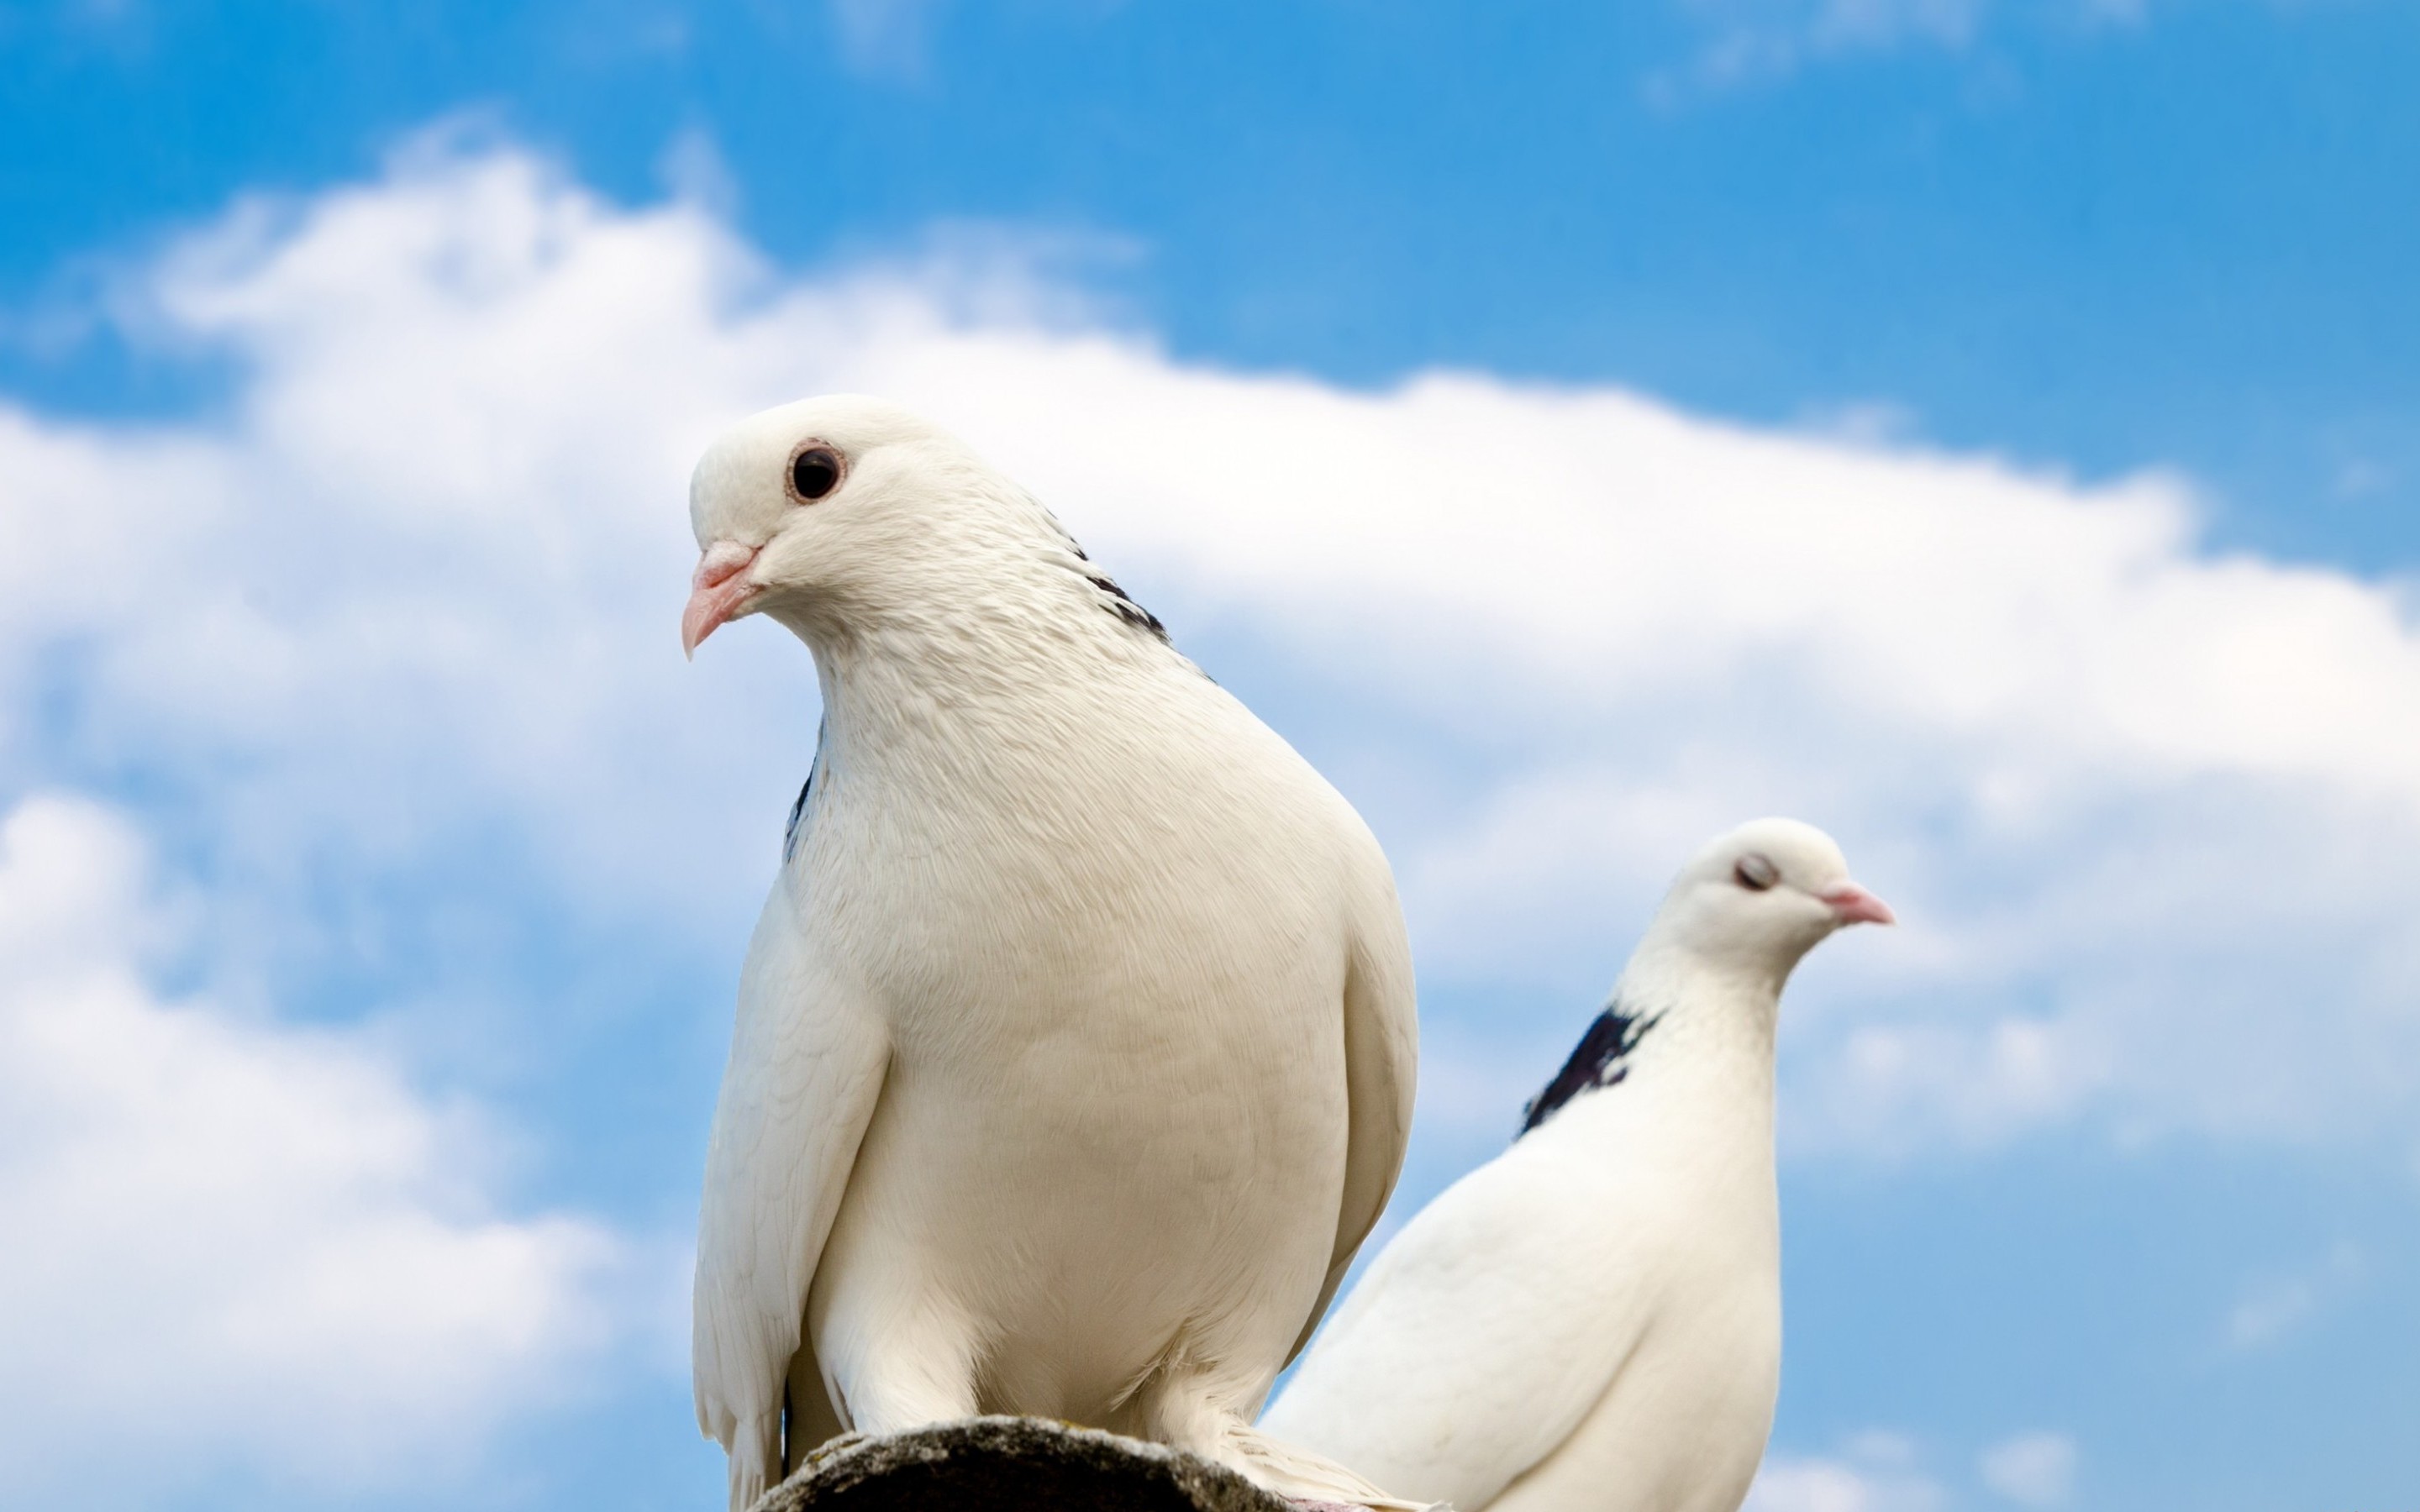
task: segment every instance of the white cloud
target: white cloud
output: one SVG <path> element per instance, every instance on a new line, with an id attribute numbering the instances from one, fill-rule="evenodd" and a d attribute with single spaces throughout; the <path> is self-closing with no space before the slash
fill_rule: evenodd
<path id="1" fill-rule="evenodd" d="M 1769 1455 L 1743 1507 L 1743 1512 L 1937 1512 L 1947 1501 L 1941 1484 L 1921 1469 L 1914 1444 L 1900 1435 L 1881 1430 L 1855 1435 L 1833 1456 Z"/>
<path id="2" fill-rule="evenodd" d="M 1995 6 L 1989 0 L 1683 0 L 1682 9 L 1707 37 L 1704 45 L 1687 67 L 1660 73 L 1650 80 L 1650 97 L 1668 103 L 1691 92 L 1749 85 L 1780 78 L 1817 63 L 1914 48 L 1957 53 L 1969 49 L 1998 14 L 2013 11 L 2082 32 L 2139 26 L 2148 21 L 2150 0 L 2056 0 L 2049 5 Z"/>
<path id="3" fill-rule="evenodd" d="M 2326 1255 L 2290 1273 L 2269 1277 L 2246 1287 L 2227 1314 L 2224 1331 L 2226 1346 L 2237 1350 L 2255 1350 L 2273 1346 L 2300 1331 L 2326 1310 L 2342 1301 L 2366 1279 L 2368 1270 L 2367 1257 L 2359 1246 L 2347 1242 L 2335 1245 Z"/>
<path id="4" fill-rule="evenodd" d="M 596 1291 L 617 1249 L 604 1230 L 568 1216 L 500 1217 L 480 1176 L 476 1131 L 417 1095 L 388 1065 L 346 1038 L 259 1024 L 204 996 L 163 997 L 148 963 L 178 932 L 178 910 L 153 896 L 142 842 L 120 816 L 84 801 L 53 796 L 23 800 L 0 822 L 0 1203 L 9 1232 L 0 1256 L 0 1408 L 11 1425 L 0 1446 L 0 1484 L 12 1503 L 50 1490 L 84 1504 L 235 1468 L 347 1488 L 389 1482 L 468 1459 L 497 1425 L 563 1395 L 566 1367 L 592 1354 L 610 1332 Z"/>
<path id="5" fill-rule="evenodd" d="M 1959 1502 L 1940 1476 L 1927 1468 L 1917 1443 L 1903 1434 L 1876 1428 L 1850 1436 L 1829 1454 L 1769 1454 L 1742 1512 L 1938 1512 Z M 2001 1497 L 2026 1507 L 2048 1508 L 2064 1504 L 2071 1495 L 2078 1458 L 2073 1439 L 2055 1432 L 2037 1431 L 2015 1434 L 1981 1452 L 1976 1465 L 1983 1485 Z"/>
<path id="6" fill-rule="evenodd" d="M 714 748 L 813 724 L 811 681 L 799 678 L 785 710 L 765 676 L 735 682 L 746 652 L 686 677 L 669 631 L 682 587 L 662 566 L 690 553 L 677 486 L 712 423 L 767 388 L 723 335 L 720 299 L 737 296 L 746 269 L 684 265 L 737 254 L 676 219 L 627 220 L 551 183 L 524 159 L 490 159 L 467 173 L 431 146 L 389 183 L 302 205 L 251 205 L 170 259 L 142 291 L 163 339 L 221 345 L 252 369 L 225 423 L 148 428 L 59 424 L 0 410 L 0 695 L 23 710 L 72 661 L 51 719 L 10 721 L 0 760 L 206 783 L 230 867 L 273 872 L 333 848 L 402 868 L 486 832 L 536 835 L 566 887 L 594 872 L 661 908 L 730 906 L 701 860 L 696 807 L 629 799 L 710 772 Z"/>
<path id="7" fill-rule="evenodd" d="M 1946 1140 L 1961 1148 L 1993 1148 L 2029 1127 L 2063 1121 L 2106 1086 L 2111 1073 L 2108 1051 L 2093 1041 L 2091 1026 L 2010 1014 L 1969 1029 L 1900 1024 L 1867 1025 L 1850 1029 L 1822 1057 L 1820 1072 L 1804 1077 L 1790 1109 L 1792 1147 L 1804 1150 L 1849 1147 L 1910 1151 L 1923 1139 Z"/>
<path id="8" fill-rule="evenodd" d="M 1958 51 L 1969 44 L 1986 14 L 1986 0 L 1687 0 L 1682 8 L 1707 34 L 1704 44 L 1686 68 L 1659 72 L 1649 81 L 1650 99 L 1668 104 L 1692 93 L 1750 85 L 1785 77 L 1812 63 L 1843 56 L 1887 51 L 1911 44 Z"/>
<path id="9" fill-rule="evenodd" d="M 1387 831 L 1432 984 L 1550 986 L 1582 1015 L 1673 864 L 1704 835 L 1760 810 L 1824 822 L 1908 922 L 1826 947 L 1787 1009 L 1785 1123 L 1802 1151 L 1982 1148 L 2086 1119 L 2126 1137 L 2409 1140 L 2420 1085 L 2420 955 L 2404 907 L 2420 876 L 2420 633 L 2394 591 L 2340 574 L 2204 552 L 2190 484 L 2157 473 L 2098 483 L 1905 442 L 1764 431 L 1683 413 L 1638 394 L 1433 373 L 1373 393 L 1181 363 L 998 257 L 783 277 L 691 203 L 619 210 L 516 151 L 433 141 L 371 185 L 239 210 L 142 281 L 150 339 L 223 348 L 247 374 L 217 417 L 156 424 L 0 416 L 0 780 L 140 782 L 211 865 L 209 908 L 250 897 L 261 951 L 319 925 L 318 881 L 410 874 L 473 888 L 489 856 L 513 856 L 520 893 L 481 903 L 606 920 L 675 951 L 732 937 L 752 910 L 814 736 L 807 657 L 769 625 L 741 626 L 684 668 L 673 634 L 690 558 L 682 485 L 703 439 L 737 412 L 821 388 L 884 391 L 935 412 L 1033 486 L 1199 651 L 1313 690 L 1295 719 Z M 1550 1064 L 1503 1074 L 1501 1128 Z"/>
<path id="10" fill-rule="evenodd" d="M 1986 1450 L 1979 1458 L 1978 1469 L 1985 1485 L 2009 1500 L 2028 1507 L 2055 1507 L 2067 1502 L 2071 1494 L 2078 1456 L 2072 1438 L 2060 1433 L 2037 1431 L 2016 1435 Z"/>
<path id="11" fill-rule="evenodd" d="M 938 0 L 830 0 L 829 8 L 843 57 L 854 70 L 863 74 L 912 82 L 922 80 L 928 67 L 930 38 Z"/>

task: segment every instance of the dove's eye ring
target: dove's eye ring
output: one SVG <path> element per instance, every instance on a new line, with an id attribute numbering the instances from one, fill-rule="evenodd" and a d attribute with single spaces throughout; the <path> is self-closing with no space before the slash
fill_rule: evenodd
<path id="1" fill-rule="evenodd" d="M 1740 858 L 1733 869 L 1733 877 L 1739 886 L 1752 891 L 1762 891 L 1771 888 L 1778 879 L 1777 870 L 1770 859 L 1760 854 L 1750 854 Z"/>
<path id="2" fill-rule="evenodd" d="M 811 503 L 826 498 L 840 485 L 845 470 L 844 459 L 836 450 L 819 441 L 810 441 L 801 446 L 791 457 L 786 481 L 791 497 L 799 503 Z"/>

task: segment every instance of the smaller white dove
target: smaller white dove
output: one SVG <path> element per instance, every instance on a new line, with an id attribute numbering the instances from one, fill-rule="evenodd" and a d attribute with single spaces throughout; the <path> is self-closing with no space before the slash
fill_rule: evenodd
<path id="1" fill-rule="evenodd" d="M 1513 1146 L 1444 1192 L 1388 1245 L 1319 1337 L 1262 1427 L 1407 1497 L 1448 1502 L 1465 1512 L 1736 1512 L 1761 1460 L 1778 1390 L 1781 1333 L 1778 1210 L 1774 1147 L 1775 1029 L 1783 983 L 1805 952 L 1846 923 L 1894 921 L 1889 907 L 1851 880 L 1839 848 L 1823 832 L 1798 821 L 1764 818 L 1710 843 L 1681 872 L 1602 1011 L 1561 1071 L 1531 1103 Z"/>

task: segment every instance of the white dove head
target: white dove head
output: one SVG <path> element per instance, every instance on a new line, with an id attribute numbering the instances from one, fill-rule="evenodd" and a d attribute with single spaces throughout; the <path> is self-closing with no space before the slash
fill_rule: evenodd
<path id="1" fill-rule="evenodd" d="M 1709 843 L 1680 872 L 1659 913 L 1656 929 L 1669 942 L 1701 960 L 1778 981 L 1818 943 L 1840 927 L 1856 922 L 1893 923 L 1896 916 L 1883 901 L 1852 880 L 1843 854 L 1829 835 L 1810 825 L 1788 818 L 1766 818 L 1746 823 Z"/>
<path id="2" fill-rule="evenodd" d="M 713 441 L 692 474 L 690 514 L 702 555 L 682 623 L 686 654 L 727 621 L 765 610 L 804 634 L 816 626 L 844 626 L 886 612 L 946 612 L 964 606 L 972 586 L 1001 580 L 1008 563 L 1032 564 L 1076 550 L 1042 507 L 951 435 L 896 404 L 862 395 L 835 393 L 760 411 Z"/>

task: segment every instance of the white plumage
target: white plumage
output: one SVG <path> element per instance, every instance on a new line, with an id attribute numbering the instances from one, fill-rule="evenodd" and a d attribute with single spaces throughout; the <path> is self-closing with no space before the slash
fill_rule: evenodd
<path id="1" fill-rule="evenodd" d="M 708 1156 L 695 1292 L 694 1382 L 702 1428 L 730 1450 L 732 1504 L 746 1505 L 810 1446 L 845 1427 L 881 1433 L 986 1411 L 1036 1414 L 1110 1427 L 1199 1452 L 1297 1495 L 1367 1489 L 1264 1441 L 1248 1425 L 1384 1205 L 1400 1166 L 1412 1103 L 1415 1033 L 1411 965 L 1391 879 L 1376 842 L 1349 805 L 1277 735 L 1190 664 L 1032 498 L 939 430 L 878 400 L 831 396 L 760 413 L 714 444 L 695 471 L 690 512 L 703 555 L 683 631 L 689 648 L 731 617 L 765 611 L 814 649 L 826 720 L 814 764 L 742 974 L 736 1032 Z"/>
<path id="2" fill-rule="evenodd" d="M 1889 909 L 1852 882 L 1835 843 L 1796 821 L 1764 819 L 1716 840 L 1682 871 L 1599 1017 L 1564 1069 L 1530 1106 L 1527 1126 L 1507 1152 L 1461 1180 L 1417 1215 L 1372 1263 L 1263 1425 L 1404 1495 L 1450 1502 L 1463 1512 L 1734 1512 L 1751 1483 L 1768 1434 L 1778 1384 L 1780 1336 L 1778 1220 L 1774 1157 L 1774 1040 L 1780 990 L 1802 954 L 1846 921 L 1890 921 Z"/>

